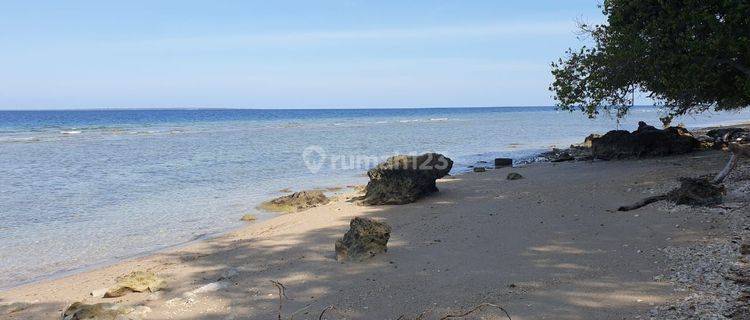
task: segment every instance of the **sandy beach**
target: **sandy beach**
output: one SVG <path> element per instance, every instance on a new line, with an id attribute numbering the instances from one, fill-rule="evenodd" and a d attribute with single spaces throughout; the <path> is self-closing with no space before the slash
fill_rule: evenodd
<path id="1" fill-rule="evenodd" d="M 343 194 L 327 205 L 258 222 L 219 238 L 58 279 L 21 286 L 0 293 L 1 319 L 56 319 L 69 304 L 80 300 L 87 303 L 108 302 L 148 307 L 143 319 L 276 319 L 279 295 L 271 280 L 284 284 L 288 298 L 282 305 L 285 318 L 301 309 L 294 319 L 317 319 L 320 311 L 329 306 L 337 308 L 325 314 L 328 319 L 382 319 L 413 318 L 424 312 L 427 318 L 437 318 L 446 313 L 463 311 L 484 302 L 503 306 L 514 319 L 630 319 L 647 316 L 652 308 L 685 298 L 700 288 L 670 280 L 679 268 L 664 248 L 704 247 L 716 243 L 736 247 L 737 220 L 748 214 L 746 198 L 733 194 L 733 182 L 747 179 L 741 169 L 729 179 L 727 201 L 722 207 L 692 208 L 661 202 L 632 212 L 616 212 L 617 207 L 675 186 L 679 177 L 716 173 L 729 156 L 723 151 L 703 151 L 687 155 L 629 161 L 545 163 L 452 176 L 438 181 L 440 192 L 415 203 L 398 206 L 358 206 L 346 200 L 353 194 Z M 344 234 L 352 217 L 365 216 L 389 223 L 393 229 L 388 252 L 361 263 L 335 261 L 334 242 Z M 166 288 L 156 293 L 131 293 L 119 298 L 93 298 L 90 292 L 112 286 L 116 277 L 138 270 L 152 271 L 167 280 Z M 505 319 L 501 312 L 489 309 L 481 313 L 485 319 Z M 521 173 L 526 179 L 511 181 L 505 179 L 510 171 Z"/>

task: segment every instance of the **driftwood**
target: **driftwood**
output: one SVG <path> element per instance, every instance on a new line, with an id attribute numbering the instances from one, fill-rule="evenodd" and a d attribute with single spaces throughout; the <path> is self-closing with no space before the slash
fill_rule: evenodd
<path id="1" fill-rule="evenodd" d="M 688 178 L 682 179 L 681 186 L 665 194 L 658 195 L 649 197 L 630 205 L 620 207 L 617 211 L 628 211 L 637 209 L 658 201 L 665 200 L 670 200 L 678 204 L 703 205 L 713 205 L 718 204 L 721 200 L 721 195 L 724 190 L 722 183 L 735 167 L 741 157 L 745 157 L 750 158 L 750 144 L 730 143 L 728 147 L 732 155 L 723 169 L 711 180 L 705 179 L 694 179 Z"/>
<path id="2" fill-rule="evenodd" d="M 457 318 L 463 318 L 473 313 L 489 307 L 501 310 L 509 320 L 512 320 L 507 310 L 502 307 L 501 306 L 489 303 L 482 303 L 465 312 L 457 314 L 447 314 L 439 319 L 442 320 Z M 278 314 L 277 316 L 279 320 L 284 320 L 283 311 L 283 300 L 292 300 L 286 296 L 286 287 L 281 283 L 277 281 L 271 280 L 271 283 L 277 288 L 279 296 L 278 307 Z M 322 310 L 318 317 L 318 320 L 323 320 L 323 316 L 328 312 L 336 309 L 334 305 L 329 305 Z M 296 311 L 290 316 L 289 320 L 293 320 L 294 316 L 307 309 L 310 307 L 309 303 L 308 305 Z M 430 311 L 426 310 L 416 317 L 415 320 L 423 320 L 424 318 Z M 401 315 L 397 320 L 401 320 L 406 319 L 405 315 Z"/>
<path id="3" fill-rule="evenodd" d="M 496 305 L 488 303 L 484 303 L 479 305 L 464 313 L 458 314 L 449 314 L 439 319 L 442 320 L 453 318 L 462 318 L 467 316 L 486 307 L 491 307 L 496 308 L 502 311 L 506 316 L 509 320 L 512 320 L 509 314 L 503 307 Z"/>
<path id="4" fill-rule="evenodd" d="M 618 210 L 619 211 L 628 211 L 635 210 L 648 205 L 652 203 L 667 199 L 667 195 L 665 194 L 661 194 L 663 195 L 660 195 L 648 197 L 642 200 L 630 205 L 625 206 L 621 206 Z"/>
<path id="5" fill-rule="evenodd" d="M 740 157 L 746 157 L 750 158 L 750 144 L 745 144 L 731 143 L 728 147 L 732 154 L 728 162 L 725 166 L 723 170 L 714 178 L 712 182 L 716 184 L 722 183 L 729 174 L 735 167 Z"/>

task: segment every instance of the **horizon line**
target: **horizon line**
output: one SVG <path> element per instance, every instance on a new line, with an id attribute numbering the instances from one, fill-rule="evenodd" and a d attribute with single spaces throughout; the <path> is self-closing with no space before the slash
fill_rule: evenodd
<path id="1" fill-rule="evenodd" d="M 423 106 L 401 107 L 336 107 L 314 108 L 271 108 L 263 107 L 259 108 L 249 107 L 110 107 L 88 108 L 64 108 L 56 109 L 52 108 L 10 109 L 4 109 L 0 108 L 0 112 L 26 112 L 49 111 L 162 111 L 213 110 L 218 111 L 227 110 L 257 110 L 262 111 L 285 110 L 301 111 L 316 110 L 397 110 L 420 109 L 461 109 L 504 108 L 537 108 L 544 107 L 555 108 L 558 106 L 552 105 L 526 105 L 522 106 Z M 643 107 L 654 106 L 645 104 L 643 105 L 634 105 L 631 107 Z"/>

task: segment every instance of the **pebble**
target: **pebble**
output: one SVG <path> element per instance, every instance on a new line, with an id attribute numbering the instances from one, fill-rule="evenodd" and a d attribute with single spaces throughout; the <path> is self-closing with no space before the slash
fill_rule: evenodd
<path id="1" fill-rule="evenodd" d="M 105 288 L 98 288 L 100 289 L 96 289 L 91 292 L 90 295 L 95 298 L 103 298 L 107 291 L 107 289 Z"/>
<path id="2" fill-rule="evenodd" d="M 192 291 L 190 291 L 194 294 L 199 294 L 213 292 L 223 289 L 229 286 L 230 285 L 226 282 L 222 281 L 217 281 L 219 282 L 213 282 L 200 287 Z"/>

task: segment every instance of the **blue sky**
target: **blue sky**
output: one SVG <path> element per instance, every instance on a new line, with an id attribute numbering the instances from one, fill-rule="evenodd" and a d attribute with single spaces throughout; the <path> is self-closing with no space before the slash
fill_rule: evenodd
<path id="1" fill-rule="evenodd" d="M 600 22 L 603 18 L 594 0 L 532 1 L 144 1 L 0 1 L 0 109 L 18 109 L 196 107 L 271 108 L 482 106 L 551 105 L 549 63 L 562 55 L 565 49 L 582 45 L 575 32 L 576 21 Z"/>

